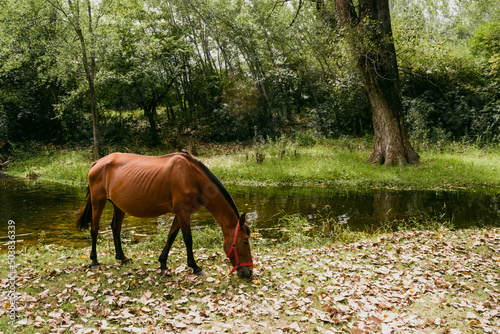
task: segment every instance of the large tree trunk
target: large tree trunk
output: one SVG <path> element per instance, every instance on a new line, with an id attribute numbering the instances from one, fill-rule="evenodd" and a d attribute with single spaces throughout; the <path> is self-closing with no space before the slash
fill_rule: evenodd
<path id="1" fill-rule="evenodd" d="M 376 64 L 372 64 L 361 69 L 365 88 L 372 108 L 372 115 L 374 130 L 374 149 L 368 160 L 373 163 L 384 164 L 419 164 L 419 157 L 411 146 L 407 136 L 404 124 L 402 102 L 398 83 L 394 80 L 390 80 L 380 75 L 377 70 Z"/>
<path id="2" fill-rule="evenodd" d="M 340 23 L 344 29 L 347 38 L 356 59 L 373 112 L 374 138 L 374 149 L 369 159 L 372 163 L 385 164 L 419 164 L 419 157 L 411 146 L 404 126 L 403 111 L 395 49 L 393 42 L 388 0 L 359 0 L 358 6 L 354 6 L 352 0 L 335 0 L 335 7 Z"/>

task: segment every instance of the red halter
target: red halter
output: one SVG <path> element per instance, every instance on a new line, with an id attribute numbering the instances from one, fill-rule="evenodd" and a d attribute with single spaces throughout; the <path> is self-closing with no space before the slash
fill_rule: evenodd
<path id="1" fill-rule="evenodd" d="M 238 220 L 235 231 L 234 236 L 233 242 L 231 246 L 230 250 L 227 254 L 226 259 L 229 263 L 229 258 L 233 251 L 234 251 L 235 258 L 236 260 L 236 264 L 229 273 L 229 275 L 239 268 L 245 266 L 253 266 L 253 263 L 246 263 L 240 264 L 240 263 L 236 247 L 237 236 L 240 225 L 240 223 Z"/>

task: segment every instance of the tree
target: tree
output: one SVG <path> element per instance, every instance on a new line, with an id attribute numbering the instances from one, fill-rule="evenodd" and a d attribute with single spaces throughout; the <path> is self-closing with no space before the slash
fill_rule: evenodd
<path id="1" fill-rule="evenodd" d="M 88 85 L 90 97 L 90 106 L 92 118 L 94 147 L 93 150 L 94 159 L 101 157 L 99 124 L 97 108 L 97 100 L 95 87 L 96 67 L 96 53 L 97 45 L 96 41 L 97 35 L 96 31 L 99 29 L 99 22 L 114 0 L 91 1 L 89 0 L 69 0 L 65 3 L 61 0 L 45 0 L 51 5 L 61 14 L 63 19 L 74 32 L 79 43 L 78 55 L 85 71 L 85 75 Z M 69 40 L 66 43 L 71 44 Z M 94 14 L 97 10 L 97 15 Z"/>
<path id="2" fill-rule="evenodd" d="M 54 96 L 60 90 L 57 84 L 48 73 L 48 65 L 54 58 L 50 45 L 58 31 L 58 27 L 50 20 L 51 8 L 46 8 L 40 2 L 16 1 L 8 1 L 1 2 L 0 22 L 0 140 L 21 141 L 36 140 L 46 142 L 61 139 L 61 122 L 56 116 L 52 105 Z"/>
<path id="3" fill-rule="evenodd" d="M 374 149 L 368 161 L 374 163 L 390 165 L 395 164 L 419 164 L 419 157 L 410 144 L 404 125 L 403 110 L 396 54 L 393 40 L 389 6 L 389 0 L 361 0 L 355 5 L 352 0 L 335 0 L 335 10 L 339 21 L 354 56 L 364 84 L 365 89 L 371 105 L 374 130 Z M 322 15 L 323 19 L 335 24 L 336 22 L 325 7 L 322 0 L 317 0 L 317 6 Z"/>
<path id="4" fill-rule="evenodd" d="M 126 107 L 131 108 L 139 107 L 143 109 L 145 118 L 149 121 L 150 133 L 148 143 L 154 146 L 160 144 L 157 121 L 157 108 L 166 98 L 177 77 L 177 68 L 174 57 L 177 53 L 184 52 L 184 44 L 171 24 L 172 10 L 166 6 L 165 11 L 160 7 L 149 7 L 155 3 L 142 1 L 138 2 L 131 1 L 115 7 L 115 19 L 106 26 L 106 33 L 113 46 L 107 49 L 107 60 L 103 65 L 102 71 L 107 82 L 98 82 L 103 86 L 108 86 L 107 91 L 113 92 L 104 98 L 116 106 L 119 99 L 127 102 Z"/>
<path id="5" fill-rule="evenodd" d="M 472 51 L 476 54 L 480 55 L 481 53 L 485 57 L 492 71 L 492 74 L 498 78 L 500 73 L 500 42 L 499 44 L 500 36 L 500 18 L 499 20 L 483 24 L 475 31 L 474 36 L 472 40 Z"/>

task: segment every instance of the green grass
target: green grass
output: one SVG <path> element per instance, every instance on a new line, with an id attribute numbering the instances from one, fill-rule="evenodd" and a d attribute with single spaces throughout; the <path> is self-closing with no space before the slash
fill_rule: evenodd
<path id="1" fill-rule="evenodd" d="M 217 154 L 203 159 L 215 173 L 224 181 L 236 184 L 266 186 L 295 186 L 336 187 L 346 189 L 374 189 L 379 188 L 402 189 L 452 189 L 475 188 L 500 188 L 500 169 L 497 164 L 500 159 L 500 147 L 482 149 L 472 145 L 461 145 L 451 144 L 441 149 L 431 149 L 420 153 L 422 164 L 416 167 L 377 166 L 367 162 L 370 151 L 369 143 L 362 139 L 351 139 L 347 144 L 342 140 L 333 141 L 303 147 L 290 142 L 259 145 L 228 154 Z M 265 158 L 262 162 L 257 162 L 256 155 L 258 153 Z"/>
<path id="2" fill-rule="evenodd" d="M 500 189 L 500 146 L 481 148 L 476 145 L 457 143 L 450 143 L 436 148 L 432 147 L 420 152 L 422 165 L 418 166 L 378 166 L 367 162 L 371 149 L 371 142 L 366 139 L 343 138 L 336 140 L 328 140 L 306 141 L 308 146 L 303 145 L 303 140 L 282 138 L 266 143 L 258 143 L 250 146 L 224 145 L 207 145 L 191 148 L 194 153 L 225 183 L 238 185 L 271 186 L 335 187 L 345 189 L 375 189 L 379 188 L 412 190 L 433 189 Z M 47 180 L 79 185 L 86 185 L 86 176 L 92 160 L 90 150 L 68 150 L 51 147 L 43 147 L 32 150 L 17 150 L 6 171 L 8 174 L 23 177 L 32 176 Z M 169 151 L 137 149 L 121 149 L 108 147 L 107 151 L 123 151 L 157 155 L 170 153 Z"/>
<path id="3" fill-rule="evenodd" d="M 87 184 L 87 174 L 92 162 L 91 156 L 91 152 L 88 150 L 61 149 L 52 147 L 37 147 L 26 149 L 14 151 L 13 161 L 9 163 L 6 173 L 13 176 L 51 181 L 74 185 L 82 186 Z"/>

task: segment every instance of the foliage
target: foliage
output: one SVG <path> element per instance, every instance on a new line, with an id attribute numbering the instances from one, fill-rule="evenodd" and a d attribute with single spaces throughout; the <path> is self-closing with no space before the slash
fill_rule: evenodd
<path id="1" fill-rule="evenodd" d="M 128 0 L 114 3 L 112 8 L 101 11 L 108 2 L 96 2 L 94 19 L 103 14 L 88 51 L 96 55 L 95 82 L 104 145 L 127 146 L 136 145 L 181 148 L 196 142 L 247 142 L 261 138 L 275 139 L 290 133 L 306 134 L 303 129 L 326 137 L 363 136 L 373 131 L 370 108 L 362 83 L 336 26 L 320 19 L 314 2 L 301 2 L 299 15 L 297 1 L 280 3 L 270 0 L 247 3 L 235 0 L 145 1 Z M 498 8 L 486 1 L 466 1 L 459 8 L 451 1 L 394 1 L 391 8 L 394 37 L 401 71 L 402 93 L 410 135 L 418 147 L 464 137 L 485 144 L 499 141 L 498 66 Z M 62 14 L 44 0 L 4 0 L 0 17 L 0 134 L 3 140 L 20 143 L 34 140 L 43 143 L 67 143 L 91 146 L 92 119 L 89 113 L 89 89 L 74 33 Z"/>
<path id="2" fill-rule="evenodd" d="M 47 16 L 51 13 L 39 3 L 24 3 L 4 2 L 0 15 L 0 38 L 2 46 L 0 53 L 0 137 L 16 142 L 35 140 L 46 142 L 62 140 L 62 130 L 60 124 L 54 119 L 53 102 L 51 93 L 58 94 L 57 83 L 49 79 L 51 49 L 43 44 L 43 40 L 57 33 L 57 26 L 53 26 L 46 20 L 39 21 L 36 29 L 33 24 L 38 21 L 40 16 Z"/>
<path id="3" fill-rule="evenodd" d="M 310 110 L 310 122 L 309 127 L 318 133 L 326 137 L 335 138 L 344 135 L 349 135 L 361 137 L 370 133 L 373 133 L 373 129 L 371 117 L 370 104 L 361 84 L 356 78 L 350 82 L 336 83 L 330 97 L 326 99 L 316 108 Z"/>
<path id="4" fill-rule="evenodd" d="M 484 50 L 493 50 L 495 29 L 498 25 L 493 22 L 497 9 L 491 4 L 468 1 L 461 8 L 447 2 L 437 3 L 410 1 L 408 2 L 396 2 L 394 6 L 395 40 L 398 48 L 402 73 L 402 92 L 408 130 L 416 146 L 438 143 L 451 139 L 456 140 L 464 139 L 485 143 L 498 142 L 499 138 L 498 80 L 490 72 L 487 64 L 479 58 L 478 46 L 485 42 Z M 491 13 L 493 18 L 488 17 L 487 13 Z"/>
<path id="5" fill-rule="evenodd" d="M 474 33 L 472 40 L 472 50 L 475 55 L 483 55 L 486 59 L 492 71 L 492 73 L 498 81 L 500 73 L 500 46 L 498 42 L 500 38 L 500 19 L 492 22 L 486 22 L 479 26 Z"/>

